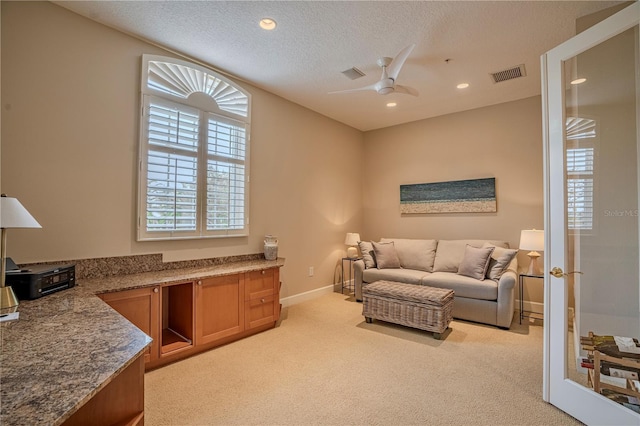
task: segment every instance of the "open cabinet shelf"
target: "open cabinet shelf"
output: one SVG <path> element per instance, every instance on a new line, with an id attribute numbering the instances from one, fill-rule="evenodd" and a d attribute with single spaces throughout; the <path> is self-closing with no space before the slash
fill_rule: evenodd
<path id="1" fill-rule="evenodd" d="M 181 349 L 193 347 L 194 325 L 194 299 L 193 282 L 173 285 L 162 287 L 162 317 L 161 356 Z"/>

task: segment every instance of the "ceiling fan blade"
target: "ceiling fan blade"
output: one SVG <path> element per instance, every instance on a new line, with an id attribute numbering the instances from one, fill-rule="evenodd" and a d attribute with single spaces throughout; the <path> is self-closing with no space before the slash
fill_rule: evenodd
<path id="1" fill-rule="evenodd" d="M 406 60 L 414 48 L 416 44 L 411 44 L 403 49 L 392 61 L 387 68 L 388 77 L 393 79 L 394 81 L 397 80 L 398 75 Z"/>
<path id="2" fill-rule="evenodd" d="M 415 89 L 411 87 L 399 85 L 397 83 L 394 87 L 394 92 L 406 94 L 414 96 L 418 96 L 419 92 Z"/>
<path id="3" fill-rule="evenodd" d="M 358 88 L 336 91 L 328 92 L 328 94 L 348 93 L 351 92 L 366 91 L 368 90 L 377 91 L 376 84 L 378 83 Z"/>

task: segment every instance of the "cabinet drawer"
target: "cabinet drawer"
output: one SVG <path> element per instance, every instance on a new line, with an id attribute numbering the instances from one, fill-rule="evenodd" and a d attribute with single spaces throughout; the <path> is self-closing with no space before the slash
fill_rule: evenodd
<path id="1" fill-rule="evenodd" d="M 277 290 L 276 285 L 279 281 L 278 268 L 273 268 L 257 271 L 253 271 L 246 273 L 245 296 L 246 301 L 257 299 L 273 295 Z"/>
<path id="2" fill-rule="evenodd" d="M 279 310 L 279 302 L 274 295 L 272 295 L 247 301 L 245 307 L 245 324 L 247 329 L 273 323 L 277 320 L 278 316 L 277 314 Z"/>

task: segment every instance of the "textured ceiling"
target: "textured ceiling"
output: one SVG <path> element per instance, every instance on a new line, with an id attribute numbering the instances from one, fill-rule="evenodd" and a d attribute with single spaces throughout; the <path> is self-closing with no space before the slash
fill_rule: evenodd
<path id="1" fill-rule="evenodd" d="M 54 1 L 59 5 L 106 25 L 173 49 L 305 107 L 364 131 L 523 98 L 540 94 L 540 55 L 575 35 L 575 19 L 621 3 L 617 1 L 358 1 L 354 2 L 180 1 Z M 392 57 L 412 42 L 416 44 L 396 83 L 419 89 L 419 97 L 398 94 L 380 95 L 374 92 L 360 92 L 328 95 L 329 91 L 350 89 L 375 83 L 382 73 L 375 61 L 382 56 Z M 495 84 L 488 74 L 525 64 L 526 77 Z M 276 30 L 268 32 L 258 27 L 258 20 L 268 16 L 278 23 Z M 352 82 L 340 72 L 355 66 L 367 75 Z M 471 86 L 465 90 L 455 89 L 459 82 L 467 82 Z M 387 108 L 386 103 L 397 102 L 397 108 Z"/>

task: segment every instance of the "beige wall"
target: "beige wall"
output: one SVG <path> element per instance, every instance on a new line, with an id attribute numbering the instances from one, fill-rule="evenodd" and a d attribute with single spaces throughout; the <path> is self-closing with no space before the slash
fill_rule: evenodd
<path id="1" fill-rule="evenodd" d="M 438 117 L 366 133 L 364 159 L 366 166 L 363 190 L 364 227 L 362 239 L 377 240 L 381 237 L 432 238 L 439 239 L 489 238 L 509 241 L 512 247 L 518 247 L 521 229 L 543 229 L 543 180 L 541 110 L 540 96 Z M 401 184 L 424 183 L 481 178 L 496 177 L 497 213 L 465 213 L 401 215 L 399 208 L 399 188 Z M 525 298 L 542 302 L 542 287 L 528 286 Z M 519 260 L 523 266 L 528 265 L 528 257 L 520 252 Z"/>
<path id="2" fill-rule="evenodd" d="M 366 133 L 364 159 L 367 167 L 363 189 L 364 213 L 364 234 L 369 240 L 384 237 L 424 237 L 440 239 L 469 238 L 491 238 L 508 240 L 514 246 L 518 246 L 521 229 L 543 228 L 541 104 L 539 96 L 526 99 L 438 117 Z M 496 177 L 497 213 L 465 213 L 401 215 L 399 209 L 399 188 L 401 184 L 424 183 L 481 178 Z"/>
<path id="3" fill-rule="evenodd" d="M 98 24 L 50 3 L 32 2 L 2 2 L 2 88 L 2 192 L 17 197 L 43 226 L 42 230 L 12 230 L 9 235 L 8 253 L 19 263 L 164 252 L 166 261 L 261 252 L 264 234 L 277 235 L 280 245 L 279 255 L 288 259 L 282 273 L 284 297 L 332 284 L 335 266 L 345 249 L 343 243 L 346 232 L 359 230 L 362 224 L 360 184 L 361 163 L 353 160 L 362 156 L 363 142 L 362 133 L 257 88 L 245 85 L 252 95 L 251 183 L 250 238 L 160 242 L 136 242 L 135 233 L 139 108 L 140 60 L 142 53 L 167 54 L 163 50 Z M 307 277 L 308 266 L 315 266 L 315 277 Z"/>
<path id="4" fill-rule="evenodd" d="M 542 165 L 541 110 L 539 97 L 429 119 L 364 134 L 257 88 L 248 86 L 253 98 L 251 154 L 251 237 L 245 238 L 163 242 L 135 242 L 140 57 L 143 53 L 168 54 L 160 49 L 76 15 L 50 3 L 2 2 L 2 191 L 19 198 L 43 226 L 42 230 L 10 230 L 8 252 L 18 263 L 163 252 L 166 261 L 261 252 L 264 234 L 275 234 L 280 240 L 280 255 L 288 259 L 282 272 L 284 297 L 332 284 L 337 260 L 344 255 L 344 233 L 359 231 L 363 239 L 371 240 L 386 236 L 444 238 L 492 238 L 508 240 L 517 247 L 521 228 L 542 228 Z M 399 215 L 399 184 L 480 178 L 496 177 L 498 212 L 494 214 Z M 315 267 L 315 277 L 307 277 L 308 267 Z"/>

